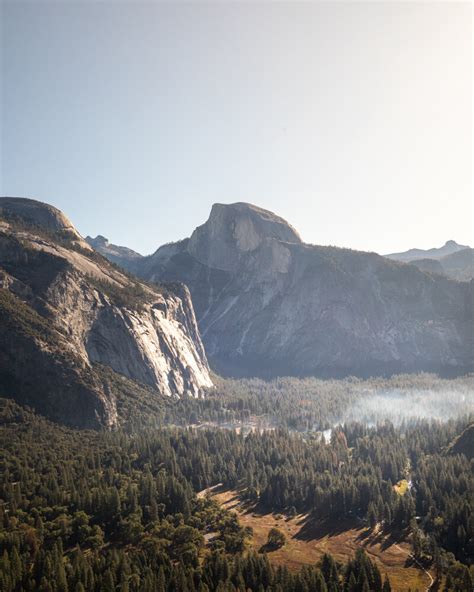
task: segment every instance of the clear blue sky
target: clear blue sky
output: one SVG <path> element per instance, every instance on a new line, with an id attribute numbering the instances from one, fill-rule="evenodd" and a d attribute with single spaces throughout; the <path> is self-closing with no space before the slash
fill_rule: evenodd
<path id="1" fill-rule="evenodd" d="M 104 234 L 113 241 L 148 253 L 164 242 L 183 238 L 207 218 L 212 202 L 248 201 L 272 210 L 290 221 L 308 242 L 387 252 L 438 245 L 448 239 L 472 243 L 472 24 L 470 3 L 431 2 L 229 3 L 89 2 L 2 2 L 1 194 L 33 197 L 63 208 L 83 234 Z"/>

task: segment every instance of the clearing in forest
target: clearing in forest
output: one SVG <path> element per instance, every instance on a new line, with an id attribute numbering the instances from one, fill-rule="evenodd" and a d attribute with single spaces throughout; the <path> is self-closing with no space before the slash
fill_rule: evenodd
<path id="1" fill-rule="evenodd" d="M 364 547 L 369 557 L 377 563 L 383 578 L 387 573 L 391 582 L 393 592 L 405 592 L 409 589 L 423 591 L 429 588 L 431 580 L 427 572 L 413 562 L 410 545 L 406 542 L 394 541 L 384 534 L 374 532 L 354 520 L 347 520 L 329 523 L 325 521 L 318 522 L 310 521 L 306 515 L 298 515 L 292 518 L 276 513 L 261 513 L 241 501 L 238 491 L 215 488 L 209 490 L 214 499 L 227 509 L 237 512 L 241 526 L 248 526 L 253 529 L 252 546 L 257 551 L 264 546 L 271 528 L 278 528 L 287 538 L 284 546 L 268 553 L 270 560 L 276 565 L 285 565 L 291 570 L 296 571 L 306 564 L 315 564 L 325 552 L 331 553 L 338 561 L 346 562 L 353 557 L 357 548 Z"/>

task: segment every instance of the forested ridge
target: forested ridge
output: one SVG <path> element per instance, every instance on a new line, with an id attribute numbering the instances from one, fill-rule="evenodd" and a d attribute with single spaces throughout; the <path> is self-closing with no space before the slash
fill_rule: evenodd
<path id="1" fill-rule="evenodd" d="M 318 433 L 289 431 L 286 427 L 246 433 L 233 430 L 172 427 L 129 427 L 120 431 L 79 431 L 56 425 L 6 399 L 0 399 L 0 591 L 167 591 L 220 591 L 358 592 L 390 590 L 390 583 L 361 550 L 349 565 L 340 565 L 327 555 L 319 565 L 309 566 L 296 574 L 272 565 L 266 555 L 248 551 L 249 532 L 240 526 L 234 514 L 225 511 L 207 496 L 196 497 L 197 492 L 216 484 L 238 489 L 244 497 L 261 508 L 287 513 L 305 512 L 310 520 L 337 520 L 346 515 L 410 540 L 417 559 L 432 568 L 442 583 L 441 590 L 463 592 L 472 589 L 473 523 L 471 506 L 473 489 L 472 462 L 463 454 L 452 454 L 450 444 L 471 422 L 467 416 L 445 422 L 421 420 L 394 425 L 387 421 L 371 427 L 353 421 L 333 429 L 329 444 Z M 393 486 L 402 479 L 408 484 L 402 495 Z M 242 415 L 251 415 L 248 404 L 238 403 Z M 190 411 L 199 417 L 201 401 Z"/>

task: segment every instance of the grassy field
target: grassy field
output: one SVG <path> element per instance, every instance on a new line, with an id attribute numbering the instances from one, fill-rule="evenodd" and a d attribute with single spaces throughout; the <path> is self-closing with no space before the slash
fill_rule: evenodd
<path id="1" fill-rule="evenodd" d="M 316 563 L 325 552 L 329 552 L 338 560 L 345 562 L 354 555 L 356 548 L 363 546 L 371 559 L 376 561 L 383 577 L 388 574 L 394 592 L 405 592 L 409 589 L 423 591 L 427 590 L 431 582 L 429 576 L 419 567 L 414 565 L 410 557 L 410 546 L 407 542 L 392 541 L 385 536 L 371 531 L 365 527 L 352 521 L 345 521 L 335 524 L 309 522 L 306 516 L 300 515 L 293 518 L 288 518 L 279 514 L 263 514 L 255 511 L 255 508 L 246 507 L 242 504 L 236 491 L 222 491 L 214 488 L 212 495 L 221 505 L 236 512 L 242 525 L 252 527 L 253 533 L 251 544 L 256 551 L 266 543 L 269 530 L 274 526 L 285 534 L 287 541 L 283 547 L 268 554 L 273 563 L 286 565 L 289 569 L 298 570 L 305 564 Z"/>

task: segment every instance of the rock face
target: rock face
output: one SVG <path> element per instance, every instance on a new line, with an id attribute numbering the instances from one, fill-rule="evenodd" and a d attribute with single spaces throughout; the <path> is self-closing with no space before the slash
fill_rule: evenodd
<path id="1" fill-rule="evenodd" d="M 301 239 L 295 230 L 286 222 L 272 213 L 252 205 L 244 203 L 237 203 L 229 206 L 220 204 L 213 205 L 208 221 L 194 231 L 187 245 L 187 252 L 199 262 L 209 267 L 226 271 L 236 271 L 243 256 L 258 249 L 265 240 L 273 239 L 278 241 L 300 243 Z"/>
<path id="2" fill-rule="evenodd" d="M 181 285 L 155 289 L 127 277 L 91 248 L 80 236 L 64 215 L 50 206 L 29 200 L 0 199 L 0 318 L 2 329 L 0 333 L 0 384 L 4 395 L 13 396 L 55 419 L 82 426 L 113 425 L 118 422 L 114 394 L 94 365 L 100 364 L 154 389 L 157 396 L 196 396 L 203 388 L 212 386 L 207 362 L 195 319 L 189 291 Z"/>
<path id="3" fill-rule="evenodd" d="M 3 197 L 0 200 L 0 218 L 7 218 L 13 222 L 19 222 L 26 223 L 37 230 L 41 230 L 58 234 L 58 238 L 66 238 L 81 243 L 85 243 L 71 222 L 62 212 L 53 206 L 34 200 L 25 198 Z"/>
<path id="4" fill-rule="evenodd" d="M 467 246 L 460 245 L 451 239 L 445 243 L 442 247 L 426 250 L 414 249 L 401 253 L 386 255 L 386 257 L 395 260 L 413 264 L 423 271 L 429 271 L 462 281 L 468 281 L 474 278 L 474 249 Z"/>
<path id="5" fill-rule="evenodd" d="M 341 376 L 355 374 L 360 376 L 410 371 L 460 372 L 472 367 L 472 284 L 456 282 L 371 253 L 304 244 L 295 230 L 282 219 L 269 212 L 248 204 L 240 203 L 231 205 L 215 205 L 207 222 L 195 230 L 191 238 L 163 246 L 153 255 L 140 259 L 134 270 L 144 278 L 155 281 L 180 281 L 189 286 L 207 354 L 216 370 L 225 374 L 270 376 L 297 375 Z"/>
<path id="6" fill-rule="evenodd" d="M 143 256 L 130 248 L 115 245 L 109 242 L 108 239 L 101 235 L 99 235 L 94 238 L 88 236 L 84 239 L 90 246 L 111 261 L 124 267 L 125 265 L 132 266 L 134 261 L 138 260 Z"/>

